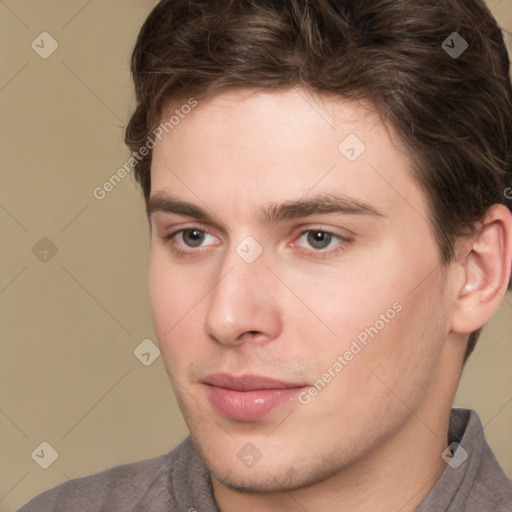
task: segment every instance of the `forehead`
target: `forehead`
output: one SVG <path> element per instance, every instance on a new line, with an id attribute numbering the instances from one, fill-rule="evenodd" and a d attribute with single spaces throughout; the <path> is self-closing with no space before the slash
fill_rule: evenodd
<path id="1" fill-rule="evenodd" d="M 246 214 L 269 202 L 283 202 L 312 194 L 341 193 L 361 202 L 373 202 L 379 211 L 389 211 L 412 201 L 414 210 L 425 211 L 425 200 L 411 173 L 411 161 L 391 128 L 384 124 L 373 108 L 338 97 L 320 97 L 299 89 L 275 92 L 249 91 L 228 91 L 201 102 L 165 134 L 154 149 L 151 174 L 153 194 L 171 194 L 193 202 L 206 201 L 209 207 L 230 208 L 232 213 Z M 163 118 L 175 111 L 176 105 Z"/>

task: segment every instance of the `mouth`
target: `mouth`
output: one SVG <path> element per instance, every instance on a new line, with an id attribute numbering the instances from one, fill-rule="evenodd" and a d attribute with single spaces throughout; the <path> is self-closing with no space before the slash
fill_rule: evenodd
<path id="1" fill-rule="evenodd" d="M 214 409 L 220 414 L 228 419 L 247 422 L 256 421 L 262 419 L 275 409 L 294 399 L 301 391 L 309 386 L 303 383 L 285 382 L 264 376 L 248 375 L 237 377 L 227 374 L 218 373 L 207 377 L 202 381 L 206 386 L 207 398 Z"/>

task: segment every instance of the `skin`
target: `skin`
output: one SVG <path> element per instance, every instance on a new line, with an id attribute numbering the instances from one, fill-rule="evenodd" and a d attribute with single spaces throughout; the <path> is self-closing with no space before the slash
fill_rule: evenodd
<path id="1" fill-rule="evenodd" d="M 467 335 L 486 321 L 498 307 L 510 270 L 512 220 L 507 208 L 497 206 L 474 238 L 457 242 L 457 260 L 443 267 L 428 218 L 426 197 L 412 177 L 410 160 L 392 132 L 369 107 L 341 99 L 321 98 L 298 89 L 280 92 L 230 91 L 202 101 L 153 150 L 151 198 L 171 196 L 206 210 L 213 217 L 207 220 L 156 210 L 151 212 L 150 297 L 155 326 L 167 371 L 195 445 L 213 474 L 215 498 L 221 511 L 248 510 L 368 511 L 415 510 L 447 467 L 440 454 L 446 449 L 449 412 L 460 376 Z M 216 412 L 208 400 L 202 378 L 222 371 L 237 376 L 254 374 L 312 386 L 350 346 L 355 337 L 378 320 L 396 303 L 401 310 L 305 405 L 293 398 L 256 422 L 233 421 Z M 261 218 L 260 209 L 273 205 L 327 194 L 343 195 L 376 210 L 381 214 L 322 213 L 270 222 Z M 355 134 L 367 149 L 352 163 L 337 148 L 348 134 Z M 236 251 L 237 246 L 250 235 L 264 251 L 253 263 L 246 263 Z M 249 442 L 256 446 L 262 458 L 250 469 L 236 455 Z M 186 229 L 200 229 L 198 246 L 187 245 Z M 333 233 L 333 239 L 317 234 L 328 246 L 320 249 L 310 231 Z"/>

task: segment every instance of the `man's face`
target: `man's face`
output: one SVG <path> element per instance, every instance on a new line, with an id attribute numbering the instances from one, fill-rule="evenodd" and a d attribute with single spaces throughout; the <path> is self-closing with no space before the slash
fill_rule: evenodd
<path id="1" fill-rule="evenodd" d="M 234 487 L 265 491 L 297 487 L 320 481 L 370 455 L 409 426 L 420 436 L 432 435 L 417 417 L 434 406 L 432 392 L 440 353 L 449 332 L 450 299 L 447 273 L 440 267 L 438 251 L 429 223 L 425 196 L 413 179 L 407 154 L 396 146 L 379 118 L 361 105 L 338 99 L 320 101 L 300 90 L 281 92 L 226 92 L 196 106 L 154 149 L 152 171 L 150 294 L 156 329 L 164 361 L 194 443 L 216 477 Z"/>

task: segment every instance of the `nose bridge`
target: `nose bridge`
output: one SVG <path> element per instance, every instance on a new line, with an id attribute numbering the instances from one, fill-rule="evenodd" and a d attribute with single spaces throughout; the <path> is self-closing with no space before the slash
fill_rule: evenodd
<path id="1" fill-rule="evenodd" d="M 262 251 L 256 256 L 254 242 L 250 240 L 245 240 L 235 248 L 231 249 L 224 259 L 211 293 L 205 320 L 205 327 L 206 333 L 220 343 L 234 345 L 243 342 L 249 332 L 253 337 L 257 334 L 259 339 L 270 339 L 277 336 L 280 328 L 279 307 L 277 296 L 269 293 L 270 280 L 272 276 L 266 265 Z"/>

